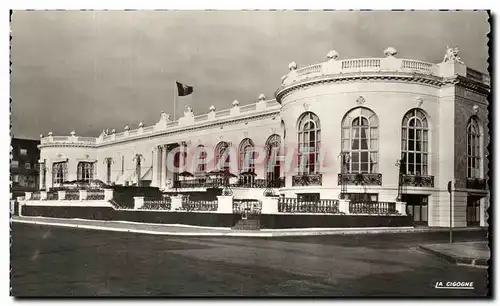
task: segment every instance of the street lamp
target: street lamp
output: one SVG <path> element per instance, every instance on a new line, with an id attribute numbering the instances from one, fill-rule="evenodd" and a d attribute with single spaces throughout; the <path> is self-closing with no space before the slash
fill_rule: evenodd
<path id="1" fill-rule="evenodd" d="M 341 178 L 340 176 L 341 182 L 341 191 L 339 196 L 340 200 L 345 198 L 345 193 L 347 193 L 347 183 L 346 185 L 347 180 L 345 176 L 346 170 L 346 166 L 348 165 L 350 158 L 350 152 L 340 152 L 339 156 L 341 159 Z"/>

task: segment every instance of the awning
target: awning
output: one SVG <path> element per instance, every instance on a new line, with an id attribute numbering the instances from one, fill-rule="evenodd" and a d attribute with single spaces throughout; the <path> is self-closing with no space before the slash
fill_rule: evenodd
<path id="1" fill-rule="evenodd" d="M 152 168 L 151 166 L 141 178 L 140 180 L 142 181 L 145 180 L 151 181 L 152 179 Z"/>

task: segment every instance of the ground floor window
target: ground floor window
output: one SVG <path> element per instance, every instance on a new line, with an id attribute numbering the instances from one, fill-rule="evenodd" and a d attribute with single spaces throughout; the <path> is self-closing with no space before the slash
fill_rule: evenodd
<path id="1" fill-rule="evenodd" d="M 407 194 L 403 194 L 402 199 L 403 202 L 406 202 L 406 206 L 407 214 L 413 216 L 414 224 L 419 225 L 428 225 L 428 195 Z"/>
<path id="2" fill-rule="evenodd" d="M 361 202 L 377 202 L 378 200 L 378 194 L 368 193 L 346 193 L 345 195 L 345 199 L 349 200 L 349 201 L 358 203 Z"/>
<path id="3" fill-rule="evenodd" d="M 52 175 L 53 185 L 56 184 L 62 184 L 65 180 L 66 182 L 67 168 L 67 162 L 55 162 L 57 163 L 53 163 Z"/>
<path id="4" fill-rule="evenodd" d="M 468 226 L 475 226 L 480 224 L 480 198 L 481 197 L 468 195 L 467 198 L 467 202 L 466 221 Z"/>
<path id="5" fill-rule="evenodd" d="M 77 166 L 77 177 L 78 181 L 82 181 L 89 182 L 93 180 L 94 164 L 90 162 L 79 162 Z"/>
<path id="6" fill-rule="evenodd" d="M 319 202 L 320 200 L 320 193 L 300 193 L 296 195 L 299 202 Z"/>

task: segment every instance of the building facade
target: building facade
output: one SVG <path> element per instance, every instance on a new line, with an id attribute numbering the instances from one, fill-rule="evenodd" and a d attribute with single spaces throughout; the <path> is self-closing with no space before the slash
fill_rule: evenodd
<path id="1" fill-rule="evenodd" d="M 10 164 L 11 182 L 11 193 L 14 198 L 18 196 L 23 196 L 25 191 L 34 191 L 39 189 L 39 164 L 40 150 L 38 146 L 41 142 L 38 140 L 12 138 L 11 143 L 11 159 Z"/>
<path id="2" fill-rule="evenodd" d="M 111 184 L 156 186 L 167 191 L 203 190 L 230 181 L 235 197 L 260 198 L 267 186 L 283 196 L 304 199 L 330 199 L 347 198 L 353 201 L 403 201 L 407 203 L 407 213 L 413 215 L 415 222 L 431 226 L 449 226 L 451 208 L 453 226 L 486 225 L 489 194 L 486 182 L 488 178 L 488 97 L 490 89 L 489 76 L 467 67 L 458 56 L 458 49 L 448 48 L 442 63 L 436 64 L 421 61 L 398 58 L 395 48 L 387 48 L 382 58 L 353 59 L 340 60 L 337 51 L 330 51 L 325 62 L 300 68 L 292 62 L 273 99 L 269 100 L 262 94 L 255 103 L 242 106 L 235 100 L 231 108 L 218 111 L 211 105 L 206 113 L 197 115 L 187 106 L 183 116 L 173 122 L 168 114 L 162 113 L 156 125 L 145 127 L 141 122 L 135 130 L 125 126 L 124 132 L 104 131 L 99 137 L 61 136 L 50 135 L 41 138 L 41 165 L 40 180 L 43 186 L 56 187 L 64 181 L 98 179 Z M 224 182 L 213 180 L 209 176 L 222 169 L 225 176 Z M 447 187 L 450 180 L 452 184 L 451 202 Z"/>

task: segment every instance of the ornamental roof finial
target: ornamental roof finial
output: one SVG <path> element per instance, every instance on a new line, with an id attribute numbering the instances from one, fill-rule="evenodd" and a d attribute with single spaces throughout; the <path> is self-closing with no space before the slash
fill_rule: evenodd
<path id="1" fill-rule="evenodd" d="M 73 132 L 72 130 L 70 134 L 72 135 L 70 136 L 75 136 L 76 134 L 77 133 L 73 130 Z"/>
<path id="2" fill-rule="evenodd" d="M 289 70 L 296 70 L 297 68 L 297 64 L 295 62 L 291 62 L 288 67 L 289 67 Z"/>
<path id="3" fill-rule="evenodd" d="M 260 102 L 261 101 L 264 101 L 266 98 L 264 94 L 260 94 L 258 98 Z"/>
<path id="4" fill-rule="evenodd" d="M 128 125 L 126 126 L 125 127 L 125 131 L 129 131 L 129 129 L 130 129 Z"/>
<path id="5" fill-rule="evenodd" d="M 233 107 L 239 106 L 239 101 L 238 100 L 234 100 L 232 103 Z"/>
<path id="6" fill-rule="evenodd" d="M 335 50 L 332 50 L 327 53 L 327 59 L 330 60 L 335 60 L 339 57 L 339 53 Z"/>
<path id="7" fill-rule="evenodd" d="M 384 55 L 387 57 L 391 57 L 389 56 L 396 57 L 394 56 L 398 54 L 398 53 L 396 49 L 392 47 L 388 47 L 384 52 Z"/>
<path id="8" fill-rule="evenodd" d="M 216 108 L 214 105 L 212 105 L 209 107 L 209 111 L 211 112 L 215 112 Z"/>

